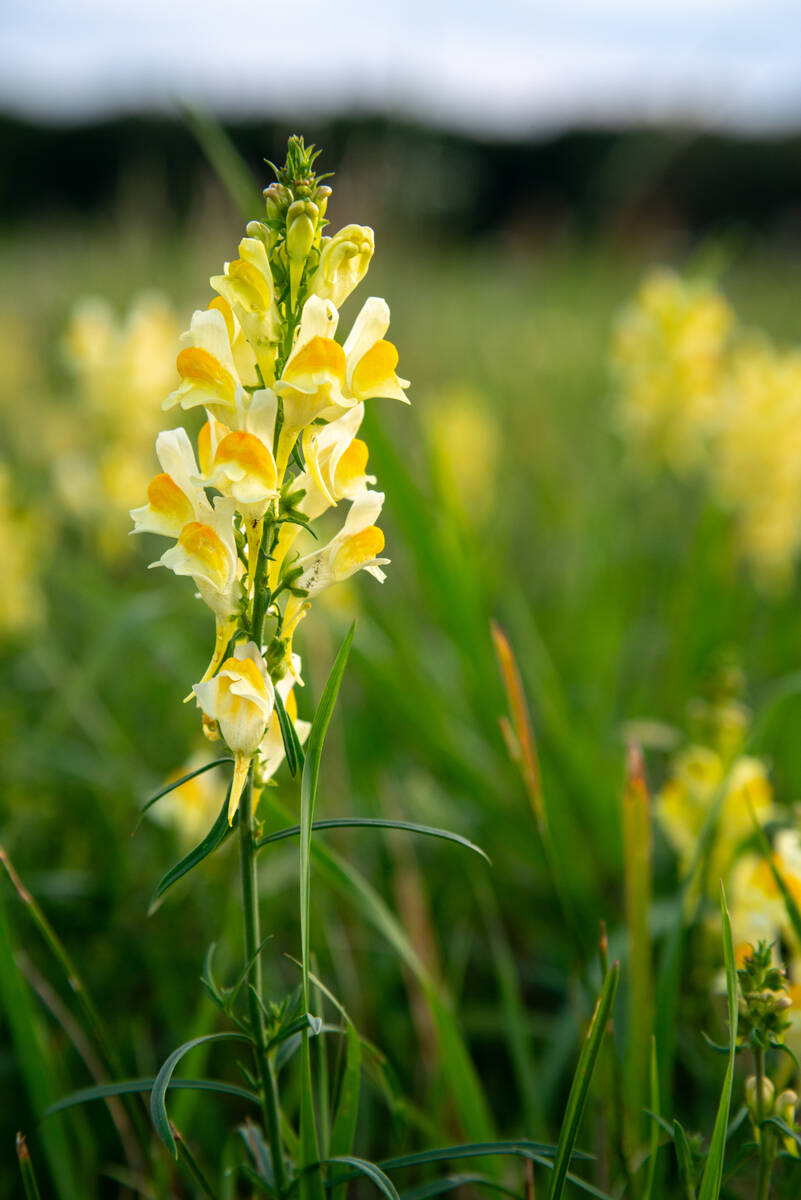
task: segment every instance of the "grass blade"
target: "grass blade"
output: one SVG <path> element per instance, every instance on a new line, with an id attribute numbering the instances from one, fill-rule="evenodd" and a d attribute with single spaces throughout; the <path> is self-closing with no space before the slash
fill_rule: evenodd
<path id="1" fill-rule="evenodd" d="M 657 1158 L 659 1148 L 660 1116 L 660 1099 L 658 1069 L 658 1060 L 655 1037 L 651 1037 L 650 1078 L 650 1096 L 651 1114 L 653 1118 L 651 1125 L 648 1164 L 646 1182 L 642 1200 L 651 1200 L 655 1181 Z"/>
<path id="2" fill-rule="evenodd" d="M 198 1045 L 222 1040 L 238 1040 L 250 1043 L 251 1039 L 247 1035 L 231 1031 L 207 1035 L 190 1040 L 179 1047 L 168 1056 L 154 1080 L 150 1098 L 150 1110 L 155 1129 L 162 1141 L 174 1158 L 178 1157 L 177 1148 L 166 1110 L 166 1093 L 176 1066 L 183 1056 Z"/>
<path id="3" fill-rule="evenodd" d="M 300 848 L 300 909 L 302 950 L 301 954 L 304 1009 L 309 1010 L 309 917 L 310 895 L 310 857 L 312 826 L 323 746 L 351 647 L 355 629 L 353 623 L 337 655 L 321 698 L 314 715 L 307 743 L 307 752 L 302 775 L 301 795 Z"/>
<path id="4" fill-rule="evenodd" d="M 631 1126 L 630 1146 L 638 1145 L 640 1136 L 641 1114 L 644 1107 L 650 1043 L 653 1022 L 652 955 L 649 922 L 651 899 L 651 856 L 652 838 L 650 805 L 641 749 L 632 743 L 627 750 L 623 813 L 625 907 L 630 947 L 628 1032 L 626 1062 L 626 1087 Z"/>
<path id="5" fill-rule="evenodd" d="M 355 623 L 350 629 L 338 653 L 313 718 L 309 734 L 301 784 L 300 853 L 300 909 L 303 1006 L 305 1011 L 309 1011 L 309 967 L 310 945 L 309 922 L 311 891 L 311 854 L 312 826 L 323 746 L 348 658 L 355 630 Z M 303 1032 L 301 1044 L 301 1087 L 300 1138 L 301 1168 L 312 1167 L 320 1158 L 314 1109 L 308 1032 Z M 301 1177 L 301 1194 L 319 1200 L 323 1193 L 322 1178 L 318 1168 Z"/>
<path id="6" fill-rule="evenodd" d="M 151 1092 L 156 1081 L 154 1077 L 143 1077 L 98 1085 L 78 1090 L 49 1106 L 42 1114 L 43 1119 L 56 1113 L 81 1104 L 121 1095 Z M 185 1090 L 210 1091 L 229 1095 L 259 1104 L 260 1100 L 258 1094 L 236 1085 L 225 1082 L 205 1079 L 171 1079 L 168 1085 L 168 1090 Z"/>
<path id="7" fill-rule="evenodd" d="M 16 964 L 11 936 L 6 921 L 3 903 L 0 898 L 0 1009 L 14 1049 L 20 1073 L 34 1118 L 39 1119 L 52 1097 L 50 1068 L 38 1034 L 36 1017 L 27 986 Z M 41 1146 L 54 1187 L 54 1193 L 62 1200 L 79 1200 L 79 1194 L 73 1182 L 73 1162 L 69 1139 L 62 1123 L 57 1123 L 55 1127 L 42 1130 L 40 1137 Z"/>
<path id="8" fill-rule="evenodd" d="M 569 1165 L 573 1152 L 594 1071 L 605 1034 L 618 982 L 619 966 L 617 962 L 612 965 L 605 978 L 581 1052 L 577 1068 L 570 1091 L 559 1137 L 550 1188 L 548 1194 L 549 1200 L 558 1200 L 563 1194 Z"/>
<path id="9" fill-rule="evenodd" d="M 696 1200 L 692 1154 L 686 1132 L 678 1121 L 674 1119 L 673 1129 L 674 1143 L 679 1170 L 679 1174 L 684 1187 L 686 1200 Z"/>
<path id="10" fill-rule="evenodd" d="M 330 1139 L 330 1153 L 335 1158 L 340 1158 L 351 1153 L 354 1143 L 359 1110 L 361 1071 L 361 1039 L 354 1025 L 348 1021 L 346 1028 L 346 1059 Z"/>
<path id="11" fill-rule="evenodd" d="M 738 1018 L 738 986 L 731 923 L 726 903 L 722 880 L 720 900 L 727 987 L 729 1026 L 729 1057 L 713 1133 L 699 1192 L 699 1200 L 718 1200 L 722 1183 L 727 1131 L 734 1075 Z"/>
<path id="12" fill-rule="evenodd" d="M 25 1136 L 19 1131 L 16 1138 L 16 1152 L 26 1198 L 26 1200 L 40 1200 L 40 1193 Z"/>
<path id="13" fill-rule="evenodd" d="M 251 172 L 223 126 L 209 113 L 184 103 L 181 107 L 185 122 L 197 141 L 219 180 L 240 212 L 246 222 L 262 216 L 264 204 L 260 192 Z"/>
<path id="14" fill-rule="evenodd" d="M 348 828 L 391 829 L 446 840 L 462 846 L 477 854 L 489 863 L 489 857 L 481 848 L 462 835 L 451 831 L 410 822 L 380 818 L 336 818 L 313 821 L 311 827 L 313 832 L 331 829 Z M 265 836 L 256 843 L 257 850 L 271 843 L 297 836 L 301 831 L 301 827 L 296 825 Z"/>
<path id="15" fill-rule="evenodd" d="M 348 1155 L 331 1156 L 323 1161 L 327 1163 L 339 1163 L 352 1166 L 361 1174 L 372 1180 L 388 1200 L 399 1200 L 398 1192 L 389 1178 L 376 1164 L 363 1159 Z"/>
<path id="16" fill-rule="evenodd" d="M 234 819 L 233 825 L 229 825 L 227 813 L 228 805 L 228 791 L 223 805 L 217 818 L 208 833 L 198 845 L 167 871 L 158 884 L 148 910 L 148 915 L 152 915 L 165 893 L 180 879 L 218 848 L 233 831 L 238 822 L 238 814 Z"/>

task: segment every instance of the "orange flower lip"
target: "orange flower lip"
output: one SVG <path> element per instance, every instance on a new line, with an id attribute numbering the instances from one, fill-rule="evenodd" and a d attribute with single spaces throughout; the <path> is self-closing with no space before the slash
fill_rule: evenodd
<path id="1" fill-rule="evenodd" d="M 177 368 L 182 378 L 198 384 L 204 384 L 217 393 L 223 402 L 234 405 L 236 395 L 236 384 L 231 374 L 212 354 L 200 347 L 191 347 L 181 351 L 177 358 Z"/>

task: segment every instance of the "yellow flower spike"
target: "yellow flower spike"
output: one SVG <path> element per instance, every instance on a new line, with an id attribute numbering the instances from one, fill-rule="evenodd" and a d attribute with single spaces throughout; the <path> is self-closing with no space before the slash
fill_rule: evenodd
<path id="1" fill-rule="evenodd" d="M 200 708 L 206 715 L 219 723 L 222 736 L 235 757 L 235 766 L 230 795 L 228 817 L 232 824 L 246 779 L 251 760 L 266 732 L 274 707 L 274 688 L 260 651 L 253 641 L 236 647 L 233 655 L 222 663 L 219 673 L 213 678 L 195 684 L 193 690 Z"/>
<path id="2" fill-rule="evenodd" d="M 351 224 L 342 229 L 332 237 L 322 239 L 319 267 L 309 282 L 309 294 L 314 294 L 325 300 L 330 300 L 339 308 L 365 276 L 374 251 L 374 236 L 372 228 Z"/>

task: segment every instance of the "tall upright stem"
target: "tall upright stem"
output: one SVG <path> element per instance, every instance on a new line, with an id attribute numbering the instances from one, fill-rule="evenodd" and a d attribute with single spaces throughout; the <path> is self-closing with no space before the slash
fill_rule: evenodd
<path id="1" fill-rule="evenodd" d="M 763 1095 L 765 1078 L 764 1063 L 764 1051 L 758 1048 L 755 1052 L 756 1080 L 756 1104 L 759 1129 L 760 1164 L 757 1200 L 769 1200 L 772 1172 L 776 1149 L 776 1143 L 773 1129 L 762 1124 L 766 1115 Z"/>
<path id="2" fill-rule="evenodd" d="M 260 933 L 256 876 L 255 846 L 253 830 L 253 776 L 252 768 L 241 800 L 239 815 L 240 843 L 240 863 L 245 943 L 245 962 L 251 964 L 247 989 L 251 1029 L 255 1044 L 255 1054 L 260 1082 L 263 1109 L 270 1148 L 276 1187 L 280 1196 L 285 1190 L 286 1180 L 280 1132 L 278 1090 L 272 1064 L 267 1053 L 263 1010 L 261 1005 L 262 989 L 261 956 L 257 953 L 260 943 Z"/>

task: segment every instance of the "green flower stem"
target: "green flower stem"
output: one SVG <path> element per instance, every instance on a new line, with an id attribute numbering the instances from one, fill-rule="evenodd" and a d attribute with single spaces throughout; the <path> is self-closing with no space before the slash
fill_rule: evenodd
<path id="1" fill-rule="evenodd" d="M 240 841 L 240 861 L 245 941 L 245 962 L 252 962 L 247 989 L 251 1029 L 255 1042 L 256 1058 L 260 1081 L 265 1122 L 269 1140 L 276 1187 L 280 1196 L 285 1191 L 286 1181 L 280 1132 L 278 1089 L 272 1065 L 267 1053 L 263 1010 L 261 1005 L 262 987 L 261 957 L 256 953 L 261 942 L 260 936 L 256 874 L 255 845 L 253 826 L 253 766 L 241 799 L 239 817 Z"/>
<path id="2" fill-rule="evenodd" d="M 764 1051 L 760 1048 L 755 1050 L 756 1100 L 759 1134 L 760 1164 L 757 1200 L 768 1200 L 770 1193 L 772 1172 L 776 1149 L 776 1140 L 772 1129 L 763 1125 L 766 1115 L 764 1108 L 763 1092 L 765 1079 L 764 1060 Z"/>

